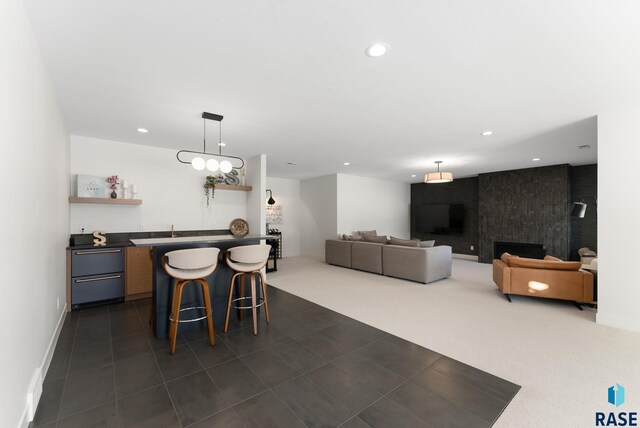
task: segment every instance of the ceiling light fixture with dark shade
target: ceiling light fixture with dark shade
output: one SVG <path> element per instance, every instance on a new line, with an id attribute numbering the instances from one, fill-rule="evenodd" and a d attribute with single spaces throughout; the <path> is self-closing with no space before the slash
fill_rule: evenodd
<path id="1" fill-rule="evenodd" d="M 230 173 L 233 168 L 238 169 L 243 168 L 245 164 L 242 158 L 235 156 L 222 154 L 222 148 L 225 144 L 221 140 L 221 123 L 224 116 L 206 112 L 202 112 L 203 124 L 203 151 L 179 150 L 176 155 L 178 161 L 184 164 L 191 164 L 193 168 L 200 171 L 206 168 L 212 172 Z M 219 122 L 219 132 L 218 153 L 210 153 L 206 151 L 206 120 L 211 120 Z M 182 153 L 184 156 L 193 155 L 190 160 L 184 160 L 180 158 Z"/>
<path id="2" fill-rule="evenodd" d="M 433 172 L 425 174 L 425 178 L 424 183 L 444 183 L 453 181 L 453 172 L 440 172 L 440 164 L 444 162 L 440 161 L 434 161 L 437 165 L 437 172 Z"/>
<path id="3" fill-rule="evenodd" d="M 595 201 L 596 209 L 597 207 L 597 200 L 595 196 L 587 195 L 579 202 L 575 202 L 573 203 L 570 215 L 573 217 L 580 218 L 584 218 L 586 213 L 587 205 L 585 202 L 586 198 L 591 198 Z"/>
<path id="4" fill-rule="evenodd" d="M 273 205 L 277 202 L 273 199 L 272 195 L 272 191 L 269 189 L 267 189 L 266 192 L 268 192 L 270 196 L 267 202 L 268 205 Z"/>

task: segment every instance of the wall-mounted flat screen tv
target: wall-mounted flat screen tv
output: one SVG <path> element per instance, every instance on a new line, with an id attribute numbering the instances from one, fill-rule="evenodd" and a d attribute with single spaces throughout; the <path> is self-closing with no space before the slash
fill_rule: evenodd
<path id="1" fill-rule="evenodd" d="M 445 234 L 459 234 L 464 233 L 464 226 L 465 214 L 464 205 L 460 204 L 423 204 L 423 205 L 413 205 L 412 217 L 413 233 L 420 233 Z"/>

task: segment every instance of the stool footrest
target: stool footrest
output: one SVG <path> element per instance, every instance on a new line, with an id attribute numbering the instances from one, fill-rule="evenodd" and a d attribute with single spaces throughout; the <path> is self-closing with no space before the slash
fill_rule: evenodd
<path id="1" fill-rule="evenodd" d="M 176 322 L 181 323 L 186 323 L 199 321 L 207 318 L 206 314 L 205 316 L 197 318 L 184 320 L 180 319 Z M 180 309 L 179 313 L 180 312 L 192 310 L 202 309 L 206 309 L 206 307 L 202 306 L 194 306 L 196 307 L 191 307 Z M 174 322 L 172 314 L 169 317 L 170 322 Z"/>
<path id="2" fill-rule="evenodd" d="M 251 309 L 254 307 L 252 306 L 237 306 L 232 303 L 234 303 L 241 300 L 249 300 L 251 299 L 250 295 L 249 297 L 242 297 L 234 299 L 232 301 L 231 307 L 235 309 Z M 256 304 L 256 308 L 264 305 L 264 298 L 260 297 L 256 297 L 256 300 L 260 302 L 259 304 Z"/>

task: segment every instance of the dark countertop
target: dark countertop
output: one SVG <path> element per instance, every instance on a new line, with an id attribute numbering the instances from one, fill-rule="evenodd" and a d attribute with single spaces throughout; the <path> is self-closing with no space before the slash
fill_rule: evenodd
<path id="1" fill-rule="evenodd" d="M 131 240 L 146 239 L 171 238 L 171 231 L 153 231 L 149 232 L 129 232 L 105 233 L 107 240 L 106 246 L 97 247 L 93 245 L 93 233 L 75 234 L 71 234 L 67 249 L 76 250 L 94 248 L 109 248 L 133 246 Z M 227 236 L 232 234 L 229 229 L 220 229 L 216 230 L 197 230 L 175 231 L 176 238 L 193 237 Z M 262 235 L 264 239 L 279 239 L 279 236 L 268 236 Z M 251 237 L 262 236 L 260 235 L 246 235 Z M 176 241 L 176 244 L 180 243 L 183 244 L 184 240 L 181 242 Z M 206 243 L 206 240 L 199 242 Z M 239 237 L 238 239 L 244 239 Z"/>
<path id="2" fill-rule="evenodd" d="M 182 246 L 190 244 L 206 244 L 229 243 L 233 243 L 269 239 L 279 239 L 275 236 L 267 235 L 251 234 L 243 236 L 236 236 L 229 234 L 225 235 L 192 236 L 174 237 L 145 238 L 137 239 L 132 239 L 131 242 L 136 246 L 150 246 L 154 247 L 159 246 Z"/>

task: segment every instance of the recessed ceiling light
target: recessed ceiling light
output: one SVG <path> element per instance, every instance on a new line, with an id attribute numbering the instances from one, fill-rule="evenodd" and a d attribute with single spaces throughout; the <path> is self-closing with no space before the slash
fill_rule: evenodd
<path id="1" fill-rule="evenodd" d="M 489 136 L 493 134 L 493 131 L 488 130 L 483 132 L 480 134 L 483 136 Z"/>
<path id="2" fill-rule="evenodd" d="M 414 178 L 416 177 L 416 174 L 412 174 L 411 177 Z"/>
<path id="3" fill-rule="evenodd" d="M 219 145 L 217 146 L 224 147 L 226 146 L 226 143 L 221 142 L 217 144 Z"/>
<path id="4" fill-rule="evenodd" d="M 535 162 L 539 161 L 542 159 L 540 158 L 533 158 L 532 161 Z"/>
<path id="5" fill-rule="evenodd" d="M 370 57 L 380 57 L 384 55 L 389 51 L 389 47 L 387 44 L 381 43 L 376 43 L 371 45 L 365 50 L 365 54 Z"/>
<path id="6" fill-rule="evenodd" d="M 143 128 L 137 128 L 137 131 L 140 133 L 148 133 L 149 131 L 147 129 Z"/>
<path id="7" fill-rule="evenodd" d="M 350 165 L 350 162 L 344 162 L 343 165 L 348 166 Z"/>

